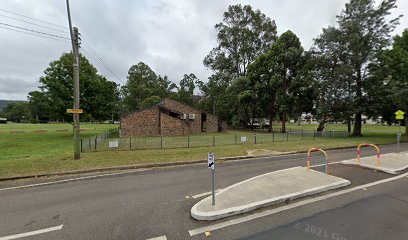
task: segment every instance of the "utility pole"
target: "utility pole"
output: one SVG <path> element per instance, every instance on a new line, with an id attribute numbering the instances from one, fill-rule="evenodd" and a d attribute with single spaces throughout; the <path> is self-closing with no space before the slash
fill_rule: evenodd
<path id="1" fill-rule="evenodd" d="M 66 0 L 67 10 L 71 40 L 73 52 L 73 92 L 74 102 L 73 107 L 74 111 L 79 109 L 80 102 L 79 95 L 79 33 L 78 28 L 72 27 L 70 11 L 69 0 Z M 73 118 L 74 126 L 73 124 L 74 140 L 74 159 L 80 159 L 80 129 L 79 112 L 73 112 Z"/>

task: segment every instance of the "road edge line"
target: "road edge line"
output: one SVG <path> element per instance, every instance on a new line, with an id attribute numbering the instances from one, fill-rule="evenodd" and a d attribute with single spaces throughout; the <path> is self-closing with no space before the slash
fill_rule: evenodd
<path id="1" fill-rule="evenodd" d="M 343 190 L 317 197 L 310 199 L 305 200 L 285 206 L 279 207 L 275 209 L 267 210 L 263 212 L 257 213 L 251 215 L 238 218 L 230 220 L 216 224 L 187 231 L 191 235 L 189 236 L 194 236 L 203 233 L 207 231 L 212 231 L 234 225 L 252 220 L 270 215 L 302 206 L 313 203 L 330 198 L 359 190 L 370 187 L 389 182 L 403 178 L 408 176 L 408 172 L 400 175 L 365 184 L 351 188 Z"/>

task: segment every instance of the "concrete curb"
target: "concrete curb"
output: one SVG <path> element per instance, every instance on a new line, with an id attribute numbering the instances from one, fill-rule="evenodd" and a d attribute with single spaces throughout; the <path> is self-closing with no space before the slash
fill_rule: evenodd
<path id="1" fill-rule="evenodd" d="M 94 173 L 112 171 L 130 170 L 134 169 L 155 168 L 185 165 L 190 165 L 204 163 L 208 160 L 202 160 L 184 161 L 164 163 L 143 164 L 135 165 L 129 165 L 113 167 L 101 168 L 97 168 L 81 170 L 77 170 L 61 172 L 45 173 L 41 174 L 27 175 L 10 177 L 0 178 L 0 182 L 17 180 L 34 178 L 49 177 L 71 175 L 79 174 Z M 229 161 L 251 159 L 255 159 L 273 157 L 290 155 L 294 154 L 307 153 L 307 151 L 295 151 L 291 152 L 287 152 L 280 154 L 273 155 L 267 156 L 238 156 L 219 158 L 216 160 Z M 327 148 L 324 150 L 335 150 L 348 149 L 355 148 L 355 146 L 351 146 L 347 147 L 343 147 Z M 390 144 L 382 144 L 382 146 L 387 145 L 392 145 Z"/>
<path id="2" fill-rule="evenodd" d="M 399 168 L 388 168 L 381 166 L 379 167 L 363 163 L 358 164 L 356 159 L 353 159 L 349 160 L 345 160 L 341 161 L 341 164 L 354 166 L 358 166 L 363 168 L 375 170 L 380 171 L 391 174 L 395 175 L 400 173 L 408 169 L 408 165 L 403 166 Z M 406 152 L 403 152 L 399 153 L 394 153 L 397 154 L 405 155 L 405 157 L 408 157 L 408 153 Z M 382 157 L 386 156 L 389 154 L 383 154 Z M 362 160 L 365 158 L 361 158 Z"/>
<path id="3" fill-rule="evenodd" d="M 327 185 L 311 188 L 300 191 L 263 200 L 240 206 L 223 209 L 215 211 L 207 212 L 199 211 L 198 206 L 209 200 L 211 196 L 203 199 L 194 205 L 191 209 L 191 215 L 194 219 L 199 220 L 210 221 L 228 217 L 252 211 L 256 209 L 273 205 L 281 203 L 290 200 L 292 200 L 306 196 L 315 194 L 335 189 L 350 185 L 351 183 L 350 181 L 342 178 L 334 177 L 339 179 L 337 182 L 331 183 Z M 263 176 L 298 168 L 304 168 L 302 167 L 293 167 L 295 168 L 284 169 L 269 173 L 264 174 L 239 182 L 227 187 L 216 193 L 216 196 L 224 193 L 231 189 Z M 312 170 L 310 171 L 317 172 Z"/>

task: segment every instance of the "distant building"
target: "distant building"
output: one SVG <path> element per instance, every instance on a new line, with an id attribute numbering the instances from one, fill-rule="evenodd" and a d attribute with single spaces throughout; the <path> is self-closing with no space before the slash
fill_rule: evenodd
<path id="1" fill-rule="evenodd" d="M 182 135 L 186 135 L 203 132 L 212 132 L 212 133 L 226 130 L 226 124 L 219 121 L 217 117 L 211 114 L 206 113 L 197 109 L 179 102 L 166 98 L 155 105 L 151 107 L 133 112 L 130 113 L 121 117 L 120 125 L 122 137 L 141 136 L 155 136 Z"/>
<path id="2" fill-rule="evenodd" d="M 7 122 L 7 118 L 0 118 L 0 124 L 6 124 Z"/>

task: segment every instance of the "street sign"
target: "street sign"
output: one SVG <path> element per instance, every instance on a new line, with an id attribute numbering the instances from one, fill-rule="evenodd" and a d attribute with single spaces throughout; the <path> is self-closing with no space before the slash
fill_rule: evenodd
<path id="1" fill-rule="evenodd" d="M 403 120 L 404 118 L 404 114 L 406 113 L 401 110 L 399 110 L 395 112 L 395 116 L 396 120 Z"/>
<path id="2" fill-rule="evenodd" d="M 212 177 L 212 206 L 215 206 L 215 154 L 213 153 L 208 153 L 208 162 L 207 167 L 211 169 Z"/>
<path id="3" fill-rule="evenodd" d="M 210 168 L 214 170 L 215 164 L 215 157 L 213 153 L 208 153 L 208 168 Z"/>
<path id="4" fill-rule="evenodd" d="M 67 109 L 67 113 L 75 113 L 79 114 L 83 113 L 83 109 Z"/>
<path id="5" fill-rule="evenodd" d="M 247 137 L 246 136 L 242 136 L 241 138 L 241 142 L 247 142 Z"/>

